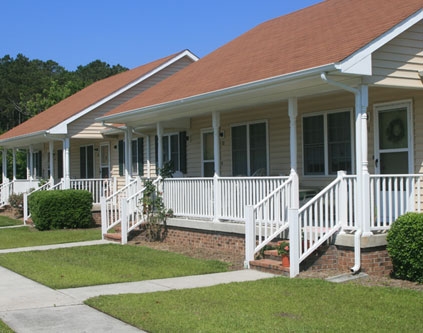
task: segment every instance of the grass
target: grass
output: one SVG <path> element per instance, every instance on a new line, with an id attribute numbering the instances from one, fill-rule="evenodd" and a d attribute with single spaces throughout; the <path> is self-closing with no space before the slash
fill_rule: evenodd
<path id="1" fill-rule="evenodd" d="M 0 265 L 47 286 L 59 289 L 94 285 L 136 281 L 220 272 L 227 271 L 228 264 L 213 260 L 205 260 L 195 259 L 171 252 L 154 250 L 146 247 L 136 246 L 123 246 L 115 244 L 102 245 L 51 250 L 0 254 Z"/>
<path id="2" fill-rule="evenodd" d="M 3 333 L 13 333 L 14 331 L 7 326 L 4 322 L 0 320 L 0 332 Z"/>
<path id="3" fill-rule="evenodd" d="M 23 222 L 22 220 L 14 219 L 11 218 L 6 216 L 0 215 L 0 227 L 10 226 L 21 225 L 23 224 Z"/>
<path id="4" fill-rule="evenodd" d="M 7 249 L 11 248 L 35 246 L 44 245 L 66 243 L 101 239 L 101 229 L 81 229 L 63 230 L 39 231 L 36 229 L 29 227 L 20 227 L 22 228 L 2 229 L 0 231 L 0 249 Z"/>
<path id="5" fill-rule="evenodd" d="M 315 279 L 291 279 L 279 277 L 259 281 L 227 284 L 204 288 L 144 294 L 134 294 L 111 296 L 102 296 L 86 300 L 87 304 L 146 331 L 153 332 L 306 332 L 423 332 L 421 310 L 423 306 L 423 292 L 383 287 L 367 287 L 351 284 L 337 284 Z"/>

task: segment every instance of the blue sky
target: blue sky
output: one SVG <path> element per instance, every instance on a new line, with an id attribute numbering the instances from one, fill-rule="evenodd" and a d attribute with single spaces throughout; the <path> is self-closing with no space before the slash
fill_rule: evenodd
<path id="1" fill-rule="evenodd" d="M 104 0 L 72 0 L 68 1 L 48 0 L 14 0 L 2 2 L 0 24 L 2 35 L 0 39 L 0 58 L 7 54 L 15 58 L 19 52 L 31 59 L 53 60 L 69 70 L 75 70 L 78 65 L 84 65 L 98 59 L 112 65 L 121 64 L 129 69 L 189 48 L 197 56 L 202 57 L 257 25 L 268 20 L 320 2 L 320 0 L 219 0 L 208 1 L 194 0 L 173 1 L 169 0 L 122 0 L 118 1 Z"/>

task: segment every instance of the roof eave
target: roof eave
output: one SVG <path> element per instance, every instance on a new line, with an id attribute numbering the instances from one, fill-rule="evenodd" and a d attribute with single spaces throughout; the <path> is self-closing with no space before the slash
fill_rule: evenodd
<path id="1" fill-rule="evenodd" d="M 285 83 L 291 80 L 302 79 L 311 76 L 320 75 L 321 72 L 327 72 L 336 70 L 336 64 L 332 63 L 317 67 L 303 70 L 282 75 L 248 83 L 227 88 L 184 98 L 163 103 L 135 109 L 97 118 L 96 121 L 111 122 L 124 122 L 124 119 L 136 115 L 148 115 L 159 111 L 164 112 L 171 110 L 177 106 L 180 108 L 181 104 L 188 105 L 199 103 L 204 103 L 232 95 L 244 93 L 251 90 L 264 89 L 269 86 Z"/>

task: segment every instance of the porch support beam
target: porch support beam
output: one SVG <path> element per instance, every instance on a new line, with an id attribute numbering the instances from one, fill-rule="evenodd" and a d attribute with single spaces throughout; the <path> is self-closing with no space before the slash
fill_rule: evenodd
<path id="1" fill-rule="evenodd" d="M 4 184 L 8 182 L 7 175 L 7 150 L 5 147 L 2 152 L 2 183 Z"/>
<path id="2" fill-rule="evenodd" d="M 64 189 L 69 189 L 70 187 L 70 140 L 67 136 L 67 138 L 63 139 L 63 165 L 64 185 Z"/>
<path id="3" fill-rule="evenodd" d="M 147 177 L 150 178 L 151 178 L 151 152 L 150 141 L 150 137 L 148 134 L 146 137 L 146 155 L 147 161 L 146 159 L 147 165 Z"/>
<path id="4" fill-rule="evenodd" d="M 214 111 L 212 114 L 212 120 L 214 139 L 214 171 L 216 175 L 220 176 L 220 163 L 221 165 L 220 158 L 220 112 Z"/>
<path id="5" fill-rule="evenodd" d="M 54 185 L 54 165 L 53 160 L 54 162 L 54 155 L 53 157 L 54 151 L 54 143 L 53 141 L 49 141 L 49 165 L 50 175 L 49 180 L 50 178 L 51 185 Z"/>
<path id="6" fill-rule="evenodd" d="M 13 176 L 13 180 L 14 180 L 18 179 L 16 177 L 17 173 L 16 166 L 16 148 L 13 148 L 12 153 L 12 168 Z"/>
<path id="7" fill-rule="evenodd" d="M 157 125 L 157 135 L 158 139 L 157 142 L 158 148 L 157 146 L 158 157 L 157 155 L 158 167 L 157 165 L 159 172 L 163 167 L 163 146 L 162 142 L 163 138 L 163 127 L 162 123 L 158 122 Z"/>
<path id="8" fill-rule="evenodd" d="M 30 145 L 29 150 L 29 179 L 32 181 L 34 178 L 33 172 L 34 170 L 33 155 L 34 151 L 33 149 L 33 145 Z"/>
<path id="9" fill-rule="evenodd" d="M 132 177 L 132 128 L 128 126 L 125 132 L 125 176 L 126 184 L 129 184 L 130 180 Z"/>
<path id="10" fill-rule="evenodd" d="M 361 197 L 362 201 L 362 228 L 363 236 L 366 237 L 373 235 L 370 229 L 370 178 L 368 168 L 368 140 L 367 123 L 368 93 L 368 85 L 361 85 L 359 88 L 359 94 L 356 94 L 356 105 L 357 111 L 359 115 L 361 134 L 361 164 L 360 169 L 362 188 L 361 187 L 362 193 Z"/>
<path id="11" fill-rule="evenodd" d="M 290 156 L 291 170 L 297 170 L 297 123 L 298 109 L 298 105 L 297 98 L 295 97 L 290 97 L 288 100 L 288 110 L 290 121 Z"/>

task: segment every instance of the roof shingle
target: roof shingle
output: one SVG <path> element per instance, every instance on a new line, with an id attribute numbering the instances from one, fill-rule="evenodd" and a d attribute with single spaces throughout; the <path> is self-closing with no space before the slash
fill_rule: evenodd
<path id="1" fill-rule="evenodd" d="M 261 24 L 218 49 L 176 74 L 111 111 L 107 115 L 133 110 L 203 94 L 286 74 L 339 62 L 351 55 L 414 13 L 423 8 L 422 0 L 353 0 L 327 0 L 320 3 L 287 15 L 276 18 Z"/>

